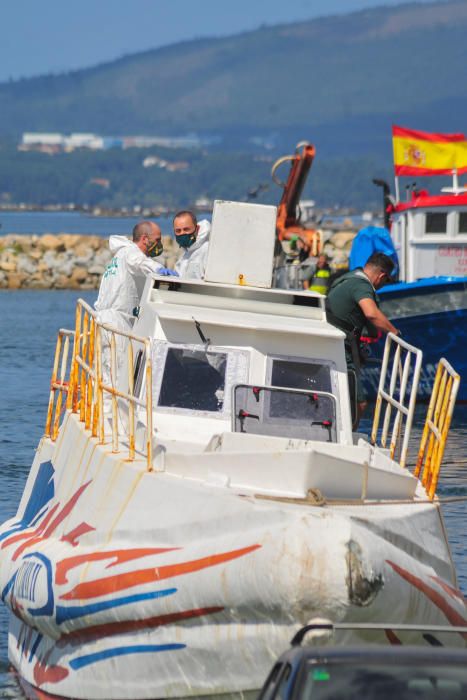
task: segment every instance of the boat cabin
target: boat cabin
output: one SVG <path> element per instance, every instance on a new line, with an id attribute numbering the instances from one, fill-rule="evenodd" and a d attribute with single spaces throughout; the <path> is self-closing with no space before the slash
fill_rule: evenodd
<path id="1" fill-rule="evenodd" d="M 449 276 L 462 277 L 467 275 L 467 193 L 463 189 L 457 193 L 441 194 L 437 196 L 430 195 L 425 191 L 414 191 L 409 201 L 395 203 L 391 215 L 392 220 L 391 235 L 399 258 L 400 272 L 400 281 L 409 282 L 436 276 Z"/>
<path id="2" fill-rule="evenodd" d="M 155 428 L 165 439 L 205 445 L 214 434 L 227 432 L 305 440 L 352 444 L 351 414 L 342 333 L 326 321 L 324 298 L 315 293 L 271 289 L 275 216 L 274 207 L 223 202 L 215 206 L 208 263 L 205 281 L 168 278 L 148 279 L 142 296 L 140 314 L 134 329 L 135 334 L 152 337 L 153 407 Z M 241 229 L 248 239 L 249 254 L 245 257 L 245 246 L 238 241 L 242 234 L 233 235 L 228 223 L 245 214 L 245 207 L 250 216 Z M 145 362 L 137 362 L 136 386 L 141 385 Z"/>

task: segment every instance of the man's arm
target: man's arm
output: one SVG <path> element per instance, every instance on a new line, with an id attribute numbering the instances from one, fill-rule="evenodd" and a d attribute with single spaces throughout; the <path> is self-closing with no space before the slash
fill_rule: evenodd
<path id="1" fill-rule="evenodd" d="M 128 269 L 131 274 L 142 275 L 147 276 L 153 274 L 167 274 L 168 270 L 159 262 L 146 256 L 141 251 L 132 251 L 131 255 L 128 255 L 127 260 Z M 172 270 L 170 273 L 175 275 Z"/>
<path id="2" fill-rule="evenodd" d="M 398 330 L 390 321 L 379 309 L 374 300 L 369 298 L 363 298 L 358 303 L 367 320 L 378 329 L 386 333 L 391 332 L 396 335 L 400 334 Z"/>

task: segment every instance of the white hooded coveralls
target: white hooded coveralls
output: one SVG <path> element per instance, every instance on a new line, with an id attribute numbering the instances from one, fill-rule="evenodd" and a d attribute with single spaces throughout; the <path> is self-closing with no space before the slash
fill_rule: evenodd
<path id="1" fill-rule="evenodd" d="M 99 322 L 108 324 L 126 332 L 131 331 L 132 325 L 134 308 L 138 306 L 147 276 L 158 272 L 163 266 L 160 262 L 145 255 L 136 244 L 124 236 L 114 235 L 109 237 L 109 247 L 114 256 L 105 269 L 100 285 L 98 298 L 95 304 Z M 104 383 L 108 383 L 110 378 L 110 333 L 103 333 L 102 344 L 102 370 Z M 118 377 L 126 367 L 125 361 L 126 338 L 116 335 L 117 371 Z M 116 377 L 112 383 L 116 384 Z"/>
<path id="2" fill-rule="evenodd" d="M 123 330 L 131 330 L 133 315 L 133 309 L 138 306 L 140 298 L 147 276 L 158 272 L 163 266 L 160 262 L 145 255 L 134 242 L 129 240 L 124 236 L 114 235 L 109 238 L 109 247 L 114 256 L 106 268 L 102 278 L 95 307 L 98 312 L 99 321 L 114 325 Z"/>
<path id="3" fill-rule="evenodd" d="M 209 246 L 209 238 L 211 227 L 209 220 L 203 220 L 199 222 L 199 228 L 196 240 L 189 248 L 185 249 L 183 253 L 175 265 L 175 269 L 181 278 L 190 279 L 202 279 L 204 278 Z"/>

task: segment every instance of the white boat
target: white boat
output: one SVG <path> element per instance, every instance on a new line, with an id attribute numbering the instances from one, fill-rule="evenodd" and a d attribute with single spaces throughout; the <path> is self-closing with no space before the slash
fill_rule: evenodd
<path id="1" fill-rule="evenodd" d="M 218 201 L 215 206 L 206 282 L 148 279 L 142 295 L 139 317 L 132 332 L 125 335 L 97 322 L 94 311 L 82 301 L 78 303 L 75 332 L 60 330 L 53 372 L 46 432 L 38 447 L 17 515 L 0 528 L 0 582 L 3 602 L 10 608 L 9 658 L 26 688 L 40 698 L 130 699 L 214 696 L 259 690 L 272 661 L 287 648 L 292 635 L 312 618 L 321 615 L 337 623 L 394 620 L 394 624 L 465 625 L 465 604 L 457 582 L 439 502 L 433 492 L 436 485 L 436 455 L 441 456 L 452 406 L 442 387 L 442 426 L 435 415 L 422 457 L 425 485 L 405 467 L 415 393 L 404 402 L 381 390 L 372 442 L 353 434 L 342 334 L 326 321 L 322 296 L 271 288 L 276 208 Z M 402 370 L 402 390 L 411 366 L 416 378 L 420 368 L 420 353 L 394 338 Z M 426 642 L 421 634 L 384 630 L 374 641 L 385 643 Z M 382 407 L 390 405 L 395 423 L 384 413 L 382 447 L 375 439 Z M 439 635 L 442 644 L 465 646 L 462 634 Z M 440 370 L 440 384 L 456 386 L 456 374 Z M 109 379 L 103 373 L 102 360 L 106 353 L 113 367 Z M 365 632 L 349 633 L 348 641 L 365 638 Z"/>

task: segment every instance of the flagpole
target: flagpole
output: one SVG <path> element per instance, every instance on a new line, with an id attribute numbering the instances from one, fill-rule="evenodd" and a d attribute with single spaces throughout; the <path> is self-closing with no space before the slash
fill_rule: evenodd
<path id="1" fill-rule="evenodd" d="M 452 172 L 453 182 L 453 190 L 455 194 L 457 194 L 459 190 L 459 184 L 458 177 L 457 168 L 454 168 Z"/>
<path id="2" fill-rule="evenodd" d="M 395 191 L 396 203 L 399 203 L 400 201 L 399 179 L 398 177 L 399 176 L 395 176 Z"/>

